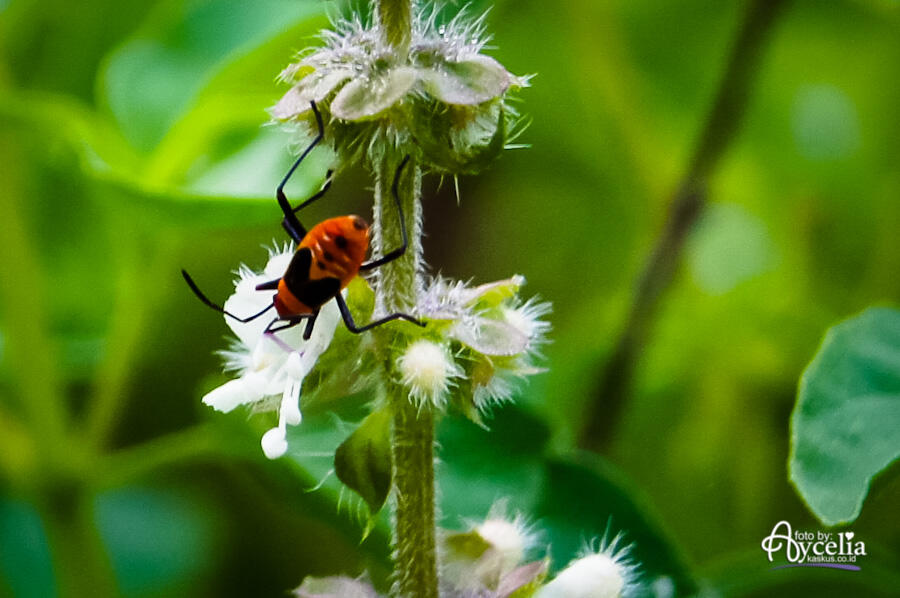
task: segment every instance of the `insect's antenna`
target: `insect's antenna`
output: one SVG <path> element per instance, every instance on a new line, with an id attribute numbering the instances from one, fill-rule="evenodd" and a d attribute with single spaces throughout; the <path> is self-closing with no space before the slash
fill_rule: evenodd
<path id="1" fill-rule="evenodd" d="M 400 223 L 400 228 L 402 235 L 402 246 L 405 248 L 408 244 L 404 213 L 402 209 L 398 191 L 399 178 L 410 159 L 410 155 L 407 154 L 398 167 L 392 184 L 392 192 L 399 215 Z"/>
<path id="2" fill-rule="evenodd" d="M 251 321 L 261 316 L 273 307 L 274 303 L 270 304 L 260 312 L 244 318 L 239 317 L 229 312 L 222 307 L 214 303 L 202 293 L 196 284 L 187 272 L 182 269 L 182 274 L 188 285 L 196 296 L 206 305 L 212 309 L 221 313 L 239 322 L 244 323 Z"/>

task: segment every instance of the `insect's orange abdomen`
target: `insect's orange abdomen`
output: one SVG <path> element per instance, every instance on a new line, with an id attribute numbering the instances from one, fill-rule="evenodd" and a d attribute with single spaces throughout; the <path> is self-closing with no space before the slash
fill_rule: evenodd
<path id="1" fill-rule="evenodd" d="M 314 310 L 299 300 L 287 286 L 283 277 L 279 282 L 277 292 L 273 299 L 276 310 L 281 318 L 289 318 L 296 315 L 312 313 Z"/>
<path id="2" fill-rule="evenodd" d="M 341 289 L 345 288 L 358 273 L 359 269 L 365 258 L 369 243 L 369 227 L 361 217 L 351 215 L 328 219 L 311 228 L 299 245 L 298 249 L 307 247 L 311 250 L 313 259 L 310 267 L 309 280 L 331 277 L 339 279 Z"/>

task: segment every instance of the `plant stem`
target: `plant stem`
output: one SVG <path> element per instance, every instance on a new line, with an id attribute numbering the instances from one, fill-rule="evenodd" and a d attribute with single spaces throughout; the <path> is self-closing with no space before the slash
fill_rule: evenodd
<path id="1" fill-rule="evenodd" d="M 384 386 L 393 412 L 392 456 L 395 503 L 393 538 L 395 567 L 392 596 L 406 598 L 438 598 L 435 529 L 434 444 L 434 416 L 428 409 L 419 409 L 413 405 L 403 387 L 396 383 L 394 347 L 398 332 L 397 326 L 385 326 L 377 329 L 379 347 L 385 370 Z M 380 313 L 410 310 L 415 304 L 419 286 L 419 274 L 421 267 L 421 206 L 420 202 L 421 174 L 417 164 L 408 163 L 398 182 L 398 194 L 406 223 L 409 246 L 404 256 L 378 269 L 376 289 L 376 310 Z M 402 235 L 391 189 L 401 156 L 388 150 L 376 165 L 375 223 L 373 229 L 373 250 L 377 256 L 402 244 Z"/>
<path id="2" fill-rule="evenodd" d="M 393 47 L 400 57 L 405 57 L 408 51 L 411 40 L 411 36 L 413 12 L 413 4 L 411 0 L 377 0 L 377 17 L 386 42 Z"/>
<path id="3" fill-rule="evenodd" d="M 43 277 L 38 249 L 39 236 L 29 227 L 26 216 L 29 197 L 33 198 L 34 190 L 26 188 L 24 173 L 28 171 L 23 155 L 24 149 L 13 132 L 0 129 L 0 163 L 4 164 L 4 174 L 0 178 L 0 220 L 3 224 L 3 232 L 0 236 L 0 300 L 9 316 L 4 321 L 7 367 L 13 377 L 10 395 L 19 401 L 20 411 L 27 420 L 29 433 L 33 435 L 39 447 L 50 460 L 65 459 L 67 452 L 68 405 L 65 400 L 62 382 L 56 366 L 56 345 L 51 335 L 47 304 L 52 288 Z"/>
<path id="4" fill-rule="evenodd" d="M 675 193 L 664 228 L 640 276 L 625 326 L 603 371 L 579 438 L 579 446 L 597 451 L 607 448 L 611 440 L 611 431 L 615 429 L 621 417 L 631 386 L 635 365 L 645 344 L 662 295 L 674 280 L 686 239 L 706 207 L 707 201 L 706 186 L 709 178 L 737 133 L 746 110 L 751 87 L 769 33 L 786 0 L 752 0 L 748 6 L 715 98 L 685 174 Z"/>

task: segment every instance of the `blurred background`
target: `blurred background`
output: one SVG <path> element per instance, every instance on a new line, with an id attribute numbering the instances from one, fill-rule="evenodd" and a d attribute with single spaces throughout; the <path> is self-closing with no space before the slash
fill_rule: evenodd
<path id="1" fill-rule="evenodd" d="M 451 183 L 425 180 L 426 257 L 433 272 L 481 283 L 524 274 L 527 293 L 554 303 L 552 342 L 545 350 L 547 372 L 522 387 L 517 405 L 496 410 L 489 433 L 453 414 L 439 430 L 442 525 L 458 530 L 504 496 L 534 523 L 559 567 L 608 530 L 625 532 L 656 595 L 763 596 L 896 596 L 900 566 L 900 484 L 877 480 L 853 530 L 869 549 L 862 573 L 771 571 L 759 543 L 781 519 L 800 529 L 822 529 L 786 479 L 790 416 L 798 379 L 828 327 L 866 307 L 900 300 L 900 4 L 892 0 L 793 1 L 773 16 L 746 74 L 746 113 L 706 126 L 748 4 L 708 0 L 547 2 L 495 0 L 487 20 L 496 58 L 516 74 L 537 73 L 520 107 L 532 123 L 520 140 L 532 147 L 508 152 L 484 176 L 461 178 L 458 204 Z M 261 267 L 271 242 L 285 240 L 273 191 L 292 160 L 288 134 L 266 123 L 265 110 L 286 90 L 273 81 L 295 52 L 313 43 L 335 3 L 305 0 L 82 0 L 0 0 L 0 596 L 281 596 L 308 575 L 368 573 L 383 588 L 390 555 L 384 521 L 362 544 L 359 503 L 333 479 L 329 456 L 363 413 L 364 395 L 335 413 L 310 413 L 292 435 L 290 457 L 267 462 L 257 442 L 270 417 L 213 413 L 199 402 L 203 393 L 227 380 L 215 351 L 226 347 L 227 327 L 190 294 L 178 271 L 185 266 L 212 298 L 226 298 L 238 263 Z M 672 257 L 674 275 L 642 322 L 644 332 L 615 393 L 608 392 L 609 363 L 626 331 L 638 280 L 666 225 L 669 209 L 705 132 L 726 139 L 704 181 L 706 203 Z M 362 169 L 343 172 L 327 199 L 308 209 L 307 221 L 371 209 L 370 178 Z M 321 184 L 328 157 L 317 153 L 298 174 L 289 195 L 299 199 Z M 476 15 L 490 5 L 477 0 L 468 9 Z"/>

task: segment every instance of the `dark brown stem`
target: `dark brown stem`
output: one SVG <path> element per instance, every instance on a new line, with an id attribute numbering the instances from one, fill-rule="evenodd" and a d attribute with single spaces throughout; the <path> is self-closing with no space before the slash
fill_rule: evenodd
<path id="1" fill-rule="evenodd" d="M 588 406 L 585 424 L 578 439 L 581 447 L 599 451 L 606 449 L 612 439 L 610 434 L 617 426 L 630 392 L 634 370 L 652 326 L 661 296 L 674 280 L 686 239 L 707 205 L 706 187 L 707 181 L 738 132 L 746 109 L 752 84 L 768 37 L 786 0 L 751 0 L 731 52 L 722 80 L 685 174 L 674 196 L 664 228 L 638 280 L 630 310 L 623 330 L 599 379 L 592 403 Z"/>

